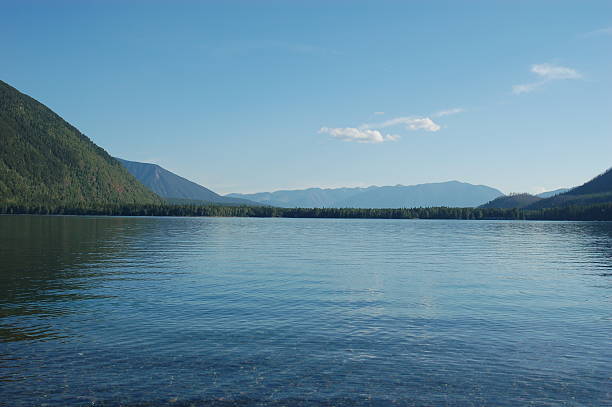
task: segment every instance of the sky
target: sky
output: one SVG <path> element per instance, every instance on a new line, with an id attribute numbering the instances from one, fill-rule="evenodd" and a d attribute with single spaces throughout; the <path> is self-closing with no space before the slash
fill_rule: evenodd
<path id="1" fill-rule="evenodd" d="M 176 1 L 0 0 L 0 79 L 45 104 L 113 155 L 130 160 L 154 163 L 220 193 L 327 187 L 412 184 L 453 180 L 488 185 L 506 192 L 536 192 L 579 185 L 612 166 L 612 0 L 360 1 L 264 1 Z"/>

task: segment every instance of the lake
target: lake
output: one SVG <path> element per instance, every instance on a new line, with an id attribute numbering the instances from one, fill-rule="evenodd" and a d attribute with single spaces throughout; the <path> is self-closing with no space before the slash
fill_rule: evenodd
<path id="1" fill-rule="evenodd" d="M 159 218 L 0 216 L 0 405 L 13 406 L 591 406 L 612 406 L 612 223 L 564 222 L 288 219 L 219 218 Z"/>

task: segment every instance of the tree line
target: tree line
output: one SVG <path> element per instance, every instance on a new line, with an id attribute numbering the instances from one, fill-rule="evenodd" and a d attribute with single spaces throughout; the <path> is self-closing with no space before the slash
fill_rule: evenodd
<path id="1" fill-rule="evenodd" d="M 446 207 L 379 209 L 345 208 L 284 208 L 260 206 L 242 206 L 151 204 L 96 204 L 51 205 L 39 204 L 29 205 L 9 203 L 0 203 L 0 214 L 72 215 L 125 216 L 162 216 L 193 217 L 254 217 L 265 218 L 272 217 L 295 218 L 340 218 L 363 219 L 452 219 L 475 220 L 561 220 L 584 221 L 612 221 L 612 203 L 539 209 L 533 210 L 489 208 L 460 208 Z"/>

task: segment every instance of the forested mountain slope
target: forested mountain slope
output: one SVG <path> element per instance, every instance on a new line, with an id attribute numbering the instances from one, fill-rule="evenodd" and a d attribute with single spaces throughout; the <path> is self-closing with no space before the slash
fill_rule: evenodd
<path id="1" fill-rule="evenodd" d="M 0 203 L 26 205 L 54 205 L 87 206 L 99 204 L 150 204 L 161 203 L 161 199 L 140 183 L 118 162 L 78 130 L 48 108 L 34 99 L 18 91 L 4 82 L 0 80 Z"/>
<path id="2" fill-rule="evenodd" d="M 603 203 L 612 202 L 612 169 L 608 170 L 582 185 L 572 189 L 567 192 L 545 199 L 528 206 L 527 209 L 538 209 L 545 208 L 562 207 L 574 205 L 589 205 Z"/>
<path id="3" fill-rule="evenodd" d="M 479 208 L 498 208 L 502 209 L 523 208 L 530 205 L 540 201 L 543 198 L 526 193 L 522 193 L 520 194 L 512 194 L 499 197 L 483 205 L 479 206 Z"/>
<path id="4" fill-rule="evenodd" d="M 586 195 L 602 193 L 612 192 L 612 168 L 611 168 L 582 185 L 578 187 L 572 189 L 563 195 Z"/>

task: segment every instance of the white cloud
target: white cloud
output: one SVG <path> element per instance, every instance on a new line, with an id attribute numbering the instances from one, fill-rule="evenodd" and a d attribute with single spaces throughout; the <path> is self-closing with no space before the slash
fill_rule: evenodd
<path id="1" fill-rule="evenodd" d="M 439 131 L 441 127 L 429 118 L 417 118 L 408 123 L 408 128 L 412 130 L 416 130 L 423 129 L 427 131 L 434 132 Z"/>
<path id="2" fill-rule="evenodd" d="M 540 87 L 548 82 L 558 80 L 580 79 L 582 76 L 579 72 L 574 69 L 566 67 L 546 63 L 542 64 L 533 64 L 530 71 L 540 77 L 540 81 L 524 84 L 514 85 L 512 90 L 514 94 L 528 93 Z"/>
<path id="3" fill-rule="evenodd" d="M 465 108 L 454 108 L 450 109 L 439 111 L 432 115 L 432 117 L 441 117 L 451 115 L 453 115 L 465 112 Z"/>
<path id="4" fill-rule="evenodd" d="M 383 135 L 380 131 L 360 128 L 334 128 L 322 127 L 319 131 L 319 133 L 328 134 L 335 138 L 345 141 L 364 143 L 381 143 L 387 141 L 396 141 L 401 137 L 397 135 Z"/>
<path id="5" fill-rule="evenodd" d="M 423 130 L 429 132 L 436 132 L 440 130 L 441 126 L 433 121 L 431 117 L 421 117 L 410 116 L 406 117 L 399 117 L 376 123 L 363 124 L 357 127 L 333 128 L 327 127 L 323 127 L 317 132 L 320 134 L 328 134 L 335 138 L 345 141 L 364 143 L 380 143 L 388 141 L 396 141 L 402 137 L 397 134 L 383 134 L 380 129 L 391 127 L 401 126 L 410 131 L 416 131 Z M 438 112 L 432 117 L 437 117 L 460 113 L 465 110 L 458 108 Z"/>
<path id="6" fill-rule="evenodd" d="M 528 93 L 534 90 L 544 84 L 546 82 L 536 82 L 534 83 L 526 84 L 514 85 L 512 89 L 513 89 L 513 93 L 516 94 Z"/>
<path id="7" fill-rule="evenodd" d="M 564 67 L 544 63 L 546 64 L 536 64 L 531 67 L 531 72 L 532 72 L 548 80 L 571 79 L 578 79 L 582 77 L 577 71 L 571 68 Z"/>
<path id="8" fill-rule="evenodd" d="M 608 28 L 604 28 L 585 33 L 580 36 L 584 38 L 585 38 L 601 36 L 610 35 L 612 35 L 612 27 L 606 27 Z"/>
<path id="9" fill-rule="evenodd" d="M 423 130 L 431 132 L 435 132 L 439 131 L 441 127 L 437 124 L 429 117 L 399 117 L 397 118 L 391 119 L 377 125 L 364 125 L 365 128 L 376 127 L 384 128 L 399 125 L 405 125 L 405 128 L 412 131 L 419 130 Z"/>
<path id="10" fill-rule="evenodd" d="M 373 113 L 375 114 L 373 115 L 383 115 L 386 113 L 382 111 L 377 111 Z"/>

